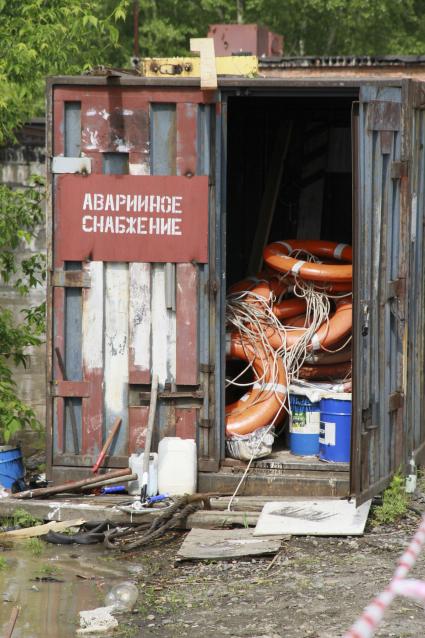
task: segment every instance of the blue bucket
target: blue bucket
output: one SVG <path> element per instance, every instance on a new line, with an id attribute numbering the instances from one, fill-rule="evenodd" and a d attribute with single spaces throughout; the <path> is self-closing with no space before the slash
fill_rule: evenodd
<path id="1" fill-rule="evenodd" d="M 352 404 L 351 400 L 327 399 L 322 399 L 320 403 L 321 416 L 320 417 L 320 443 L 319 458 L 325 461 L 336 462 L 350 462 L 351 436 L 351 424 Z"/>
<path id="2" fill-rule="evenodd" d="M 4 487 L 10 489 L 16 480 L 24 478 L 24 469 L 20 447 L 6 446 L 0 446 L 0 484 Z"/>
<path id="3" fill-rule="evenodd" d="M 319 403 L 313 403 L 307 397 L 299 395 L 292 394 L 289 396 L 292 415 L 290 419 L 290 433 L 289 438 L 290 452 L 295 455 L 306 456 L 318 455 L 319 450 L 320 412 L 320 407 Z"/>

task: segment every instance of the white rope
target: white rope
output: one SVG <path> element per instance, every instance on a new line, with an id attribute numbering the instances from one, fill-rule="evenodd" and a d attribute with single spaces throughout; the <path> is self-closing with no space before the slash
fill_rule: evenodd
<path id="1" fill-rule="evenodd" d="M 230 293 L 227 298 L 226 317 L 227 328 L 230 332 L 239 334 L 242 343 L 248 345 L 250 352 L 250 362 L 232 379 L 226 379 L 226 387 L 233 386 L 245 388 L 263 386 L 266 378 L 268 379 L 266 389 L 274 392 L 280 403 L 280 407 L 271 423 L 265 429 L 255 448 L 240 480 L 229 501 L 228 508 L 230 512 L 233 501 L 240 489 L 263 442 L 264 438 L 274 426 L 283 410 L 291 414 L 289 401 L 285 402 L 277 389 L 278 377 L 278 362 L 281 358 L 285 370 L 287 387 L 293 382 L 298 382 L 299 372 L 311 350 L 312 345 L 328 352 L 337 352 L 345 347 L 352 337 L 342 346 L 334 350 L 328 350 L 318 343 L 317 331 L 325 325 L 326 329 L 322 341 L 327 335 L 331 310 L 331 300 L 350 296 L 351 292 L 333 296 L 326 290 L 327 286 L 304 280 L 298 275 L 299 268 L 295 268 L 296 272 L 288 273 L 278 278 L 281 285 L 285 287 L 285 291 L 277 298 L 280 302 L 289 289 L 294 296 L 304 299 L 306 305 L 304 326 L 301 328 L 282 324 L 273 312 L 272 307 L 276 299 L 271 290 L 268 299 L 252 291 Z M 300 254 L 307 261 L 321 263 L 315 256 L 304 251 L 294 250 L 289 255 L 298 259 Z M 278 335 L 282 345 L 276 349 L 271 346 L 268 337 L 271 331 Z M 303 332 L 291 347 L 287 346 L 288 337 L 294 330 Z M 255 358 L 259 358 L 263 365 L 263 375 L 259 376 L 253 365 Z M 253 370 L 253 380 L 249 382 L 240 382 L 241 377 L 249 370 Z M 264 393 L 259 393 L 250 406 L 267 399 Z M 243 405 L 235 414 L 242 413 L 245 409 Z M 305 261 L 299 260 L 296 265 L 300 267 Z M 270 371 L 270 360 L 273 364 Z"/>

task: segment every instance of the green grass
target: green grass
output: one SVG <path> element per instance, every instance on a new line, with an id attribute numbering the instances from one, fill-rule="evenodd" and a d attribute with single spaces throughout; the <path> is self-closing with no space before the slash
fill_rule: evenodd
<path id="1" fill-rule="evenodd" d="M 1 556 L 0 557 L 0 570 L 3 570 L 7 568 L 8 566 L 8 564 L 5 558 Z"/>
<path id="2" fill-rule="evenodd" d="M 44 552 L 45 546 L 43 542 L 38 538 L 30 538 L 25 541 L 23 545 L 27 551 L 29 551 L 34 557 L 38 557 Z"/>
<path id="3" fill-rule="evenodd" d="M 51 576 L 56 575 L 60 572 L 60 568 L 54 565 L 46 564 L 41 564 L 37 571 L 37 575 L 42 576 Z"/>
<path id="4" fill-rule="evenodd" d="M 26 528 L 41 524 L 42 522 L 40 519 L 36 518 L 30 514 L 23 508 L 17 508 L 12 514 L 12 515 L 1 520 L 1 527 L 7 528 L 19 526 L 21 528 Z"/>
<path id="5" fill-rule="evenodd" d="M 383 501 L 382 505 L 375 507 L 373 512 L 372 521 L 372 525 L 390 524 L 395 522 L 405 516 L 408 508 L 409 498 L 405 491 L 405 479 L 402 475 L 398 473 L 393 478 L 390 485 L 383 493 Z"/>

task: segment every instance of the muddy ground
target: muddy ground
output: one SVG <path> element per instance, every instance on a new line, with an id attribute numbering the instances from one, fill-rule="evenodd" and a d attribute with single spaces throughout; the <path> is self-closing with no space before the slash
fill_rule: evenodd
<path id="1" fill-rule="evenodd" d="M 165 544 L 159 543 L 145 552 L 126 556 L 124 560 L 140 565 L 140 596 L 135 613 L 121 620 L 119 635 L 123 637 L 154 637 L 175 638 L 181 636 L 209 638 L 231 637 L 268 638 L 340 638 L 372 597 L 386 587 L 392 575 L 396 562 L 419 524 L 420 517 L 410 511 L 407 518 L 397 524 L 371 529 L 361 538 L 332 538 L 294 537 L 282 543 L 282 550 L 273 564 L 269 558 L 232 562 L 186 563 L 176 564 L 174 558 L 182 540 L 182 534 Z M 404 638 L 425 636 L 425 611 L 423 605 L 404 599 L 396 599 L 376 636 Z M 425 555 L 421 555 L 412 573 L 414 577 L 425 578 Z"/>
<path id="2" fill-rule="evenodd" d="M 420 516 L 410 511 L 402 522 L 373 529 L 369 526 L 363 538 L 337 538 L 294 537 L 284 542 L 274 562 L 269 558 L 231 562 L 175 563 L 175 557 L 185 533 L 175 532 L 145 550 L 129 554 L 106 550 L 103 546 L 57 546 L 44 544 L 34 555 L 32 546 L 20 546 L 0 553 L 0 584 L 3 600 L 0 604 L 0 630 L 2 636 L 13 605 L 17 604 L 22 607 L 12 638 L 68 638 L 76 635 L 79 611 L 103 605 L 105 595 L 113 585 L 124 580 L 137 578 L 140 594 L 133 613 L 119 616 L 119 629 L 109 636 L 116 638 L 180 637 L 203 638 L 239 637 L 260 638 L 340 638 L 371 598 L 388 584 L 397 561 L 419 524 Z M 425 613 L 422 605 L 403 599 L 396 599 L 376 636 L 387 637 L 417 637 L 425 635 Z M 419 559 L 412 576 L 425 579 L 425 553 Z"/>

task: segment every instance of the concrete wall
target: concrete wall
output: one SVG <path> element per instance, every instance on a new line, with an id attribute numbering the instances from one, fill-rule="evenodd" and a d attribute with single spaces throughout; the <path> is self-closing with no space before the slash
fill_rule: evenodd
<path id="1" fill-rule="evenodd" d="M 0 182 L 14 188 L 19 188 L 27 184 L 32 174 L 45 175 L 45 135 L 44 120 L 39 119 L 26 126 L 20 131 L 17 144 L 0 148 Z M 17 383 L 19 397 L 32 406 L 39 420 L 45 425 L 45 403 L 46 390 L 45 367 L 45 345 L 29 348 L 29 363 L 27 368 L 19 367 L 14 374 Z M 18 322 L 22 308 L 38 305 L 45 299 L 45 289 L 41 287 L 32 290 L 28 298 L 22 298 L 13 287 L 6 285 L 0 279 L 0 306 L 11 308 Z M 16 438 L 22 442 L 24 454 L 28 455 L 34 450 L 44 447 L 44 438 L 29 431 L 19 433 Z M 19 257 L 24 258 L 36 252 L 46 252 L 46 235 L 44 225 L 38 229 L 36 237 L 29 247 L 23 247 L 19 252 Z"/>

